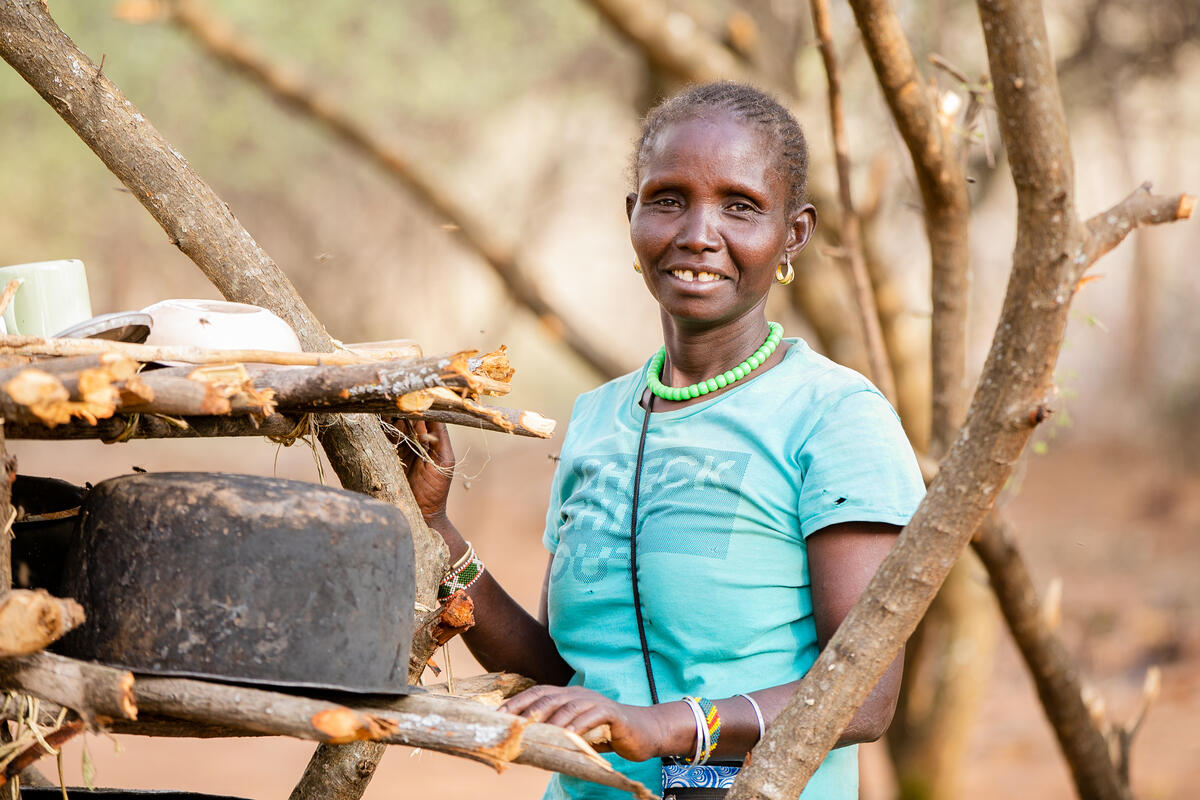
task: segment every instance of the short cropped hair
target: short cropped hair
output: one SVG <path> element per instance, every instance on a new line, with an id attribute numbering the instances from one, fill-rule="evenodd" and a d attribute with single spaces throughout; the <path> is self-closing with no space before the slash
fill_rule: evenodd
<path id="1" fill-rule="evenodd" d="M 808 158 L 807 144 L 801 127 L 792 114 L 771 96 L 749 85 L 723 81 L 692 86 L 662 101 L 647 113 L 634 154 L 633 173 L 636 184 L 656 136 L 669 124 L 703 117 L 712 111 L 725 112 L 754 126 L 766 136 L 777 148 L 778 167 L 788 182 L 787 210 L 789 214 L 798 211 L 806 201 Z"/>

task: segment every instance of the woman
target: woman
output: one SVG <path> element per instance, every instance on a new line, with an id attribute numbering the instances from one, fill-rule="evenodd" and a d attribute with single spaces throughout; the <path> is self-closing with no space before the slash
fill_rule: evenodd
<path id="1" fill-rule="evenodd" d="M 763 313 L 771 283 L 791 281 L 791 260 L 810 242 L 817 216 L 805 199 L 806 147 L 799 126 L 787 111 L 752 87 L 721 83 L 692 88 L 649 113 L 635 155 L 635 189 L 626 199 L 637 269 L 660 309 L 665 347 L 646 366 L 580 397 L 573 412 L 552 489 L 544 541 L 551 554 L 538 620 L 527 614 L 492 580 L 444 512 L 449 479 L 430 464 L 414 464 L 411 482 L 430 525 L 444 537 L 455 565 L 444 589 L 469 586 L 478 622 L 465 641 L 485 668 L 520 672 L 541 683 L 505 703 L 505 710 L 581 733 L 603 723 L 611 728 L 614 767 L 647 785 L 686 798 L 688 792 L 666 787 L 728 778 L 733 769 L 690 769 L 687 762 L 737 762 L 759 739 L 868 582 L 924 492 L 913 454 L 889 405 L 864 378 L 815 354 L 801 340 L 784 339 Z M 839 740 L 839 746 L 878 739 L 891 719 L 901 672 L 897 659 Z M 809 783 L 803 798 L 857 798 L 856 749 L 834 750 Z M 546 797 L 623 797 L 615 790 L 555 775 Z M 436 454 L 442 464 L 454 463 L 447 438 L 438 427 Z"/>

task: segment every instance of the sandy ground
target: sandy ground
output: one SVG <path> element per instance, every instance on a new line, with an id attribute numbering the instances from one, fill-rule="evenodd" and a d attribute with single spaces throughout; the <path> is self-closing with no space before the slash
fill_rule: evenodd
<path id="1" fill-rule="evenodd" d="M 1200 783 L 1200 526 L 1200 477 L 1182 475 L 1157 455 L 1121 447 L 1054 445 L 1048 455 L 1030 456 L 1002 504 L 1016 528 L 1040 589 L 1056 575 L 1064 580 L 1063 633 L 1086 678 L 1102 694 L 1112 719 L 1125 720 L 1137 705 L 1145 669 L 1152 663 L 1163 666 L 1163 692 L 1152 708 L 1134 747 L 1133 776 L 1137 796 L 1149 800 L 1190 799 Z M 310 743 L 282 739 L 176 740 L 89 736 L 88 743 L 100 786 L 185 789 L 260 799 L 286 797 L 313 750 Z M 1001 629 L 991 684 L 971 744 L 963 797 L 1038 800 L 1072 796 L 1069 777 L 1015 648 Z M 539 541 L 544 495 L 552 468 L 553 445 L 521 443 L 469 467 L 471 489 L 457 493 L 451 508 L 493 571 L 523 601 L 533 605 L 545 560 Z M 13 442 L 24 472 L 94 481 L 137 464 L 148 468 L 237 469 L 314 479 L 312 456 L 298 447 L 283 452 L 274 467 L 275 450 L 257 443 L 235 443 L 218 450 L 194 444 L 133 443 L 121 449 L 89 445 L 47 446 Z M 476 800 L 480 797 L 536 798 L 546 782 L 546 773 L 516 765 L 499 776 L 481 764 L 396 747 L 387 754 L 366 796 L 370 800 L 400 797 Z M 886 762 L 876 753 L 865 754 L 869 785 L 887 787 Z M 68 744 L 63 761 L 68 782 L 80 781 L 81 743 Z M 450 650 L 451 667 L 461 676 L 477 669 L 461 647 Z M 46 773 L 54 772 L 52 759 L 41 764 Z M 80 448 L 64 458 L 64 447 Z"/>

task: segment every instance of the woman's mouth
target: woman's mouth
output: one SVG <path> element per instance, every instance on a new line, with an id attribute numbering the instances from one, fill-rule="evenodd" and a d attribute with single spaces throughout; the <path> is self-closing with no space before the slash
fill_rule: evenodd
<path id="1" fill-rule="evenodd" d="M 686 282 L 701 282 L 705 283 L 723 280 L 723 276 L 714 273 L 703 271 L 694 271 L 690 269 L 672 269 L 671 274 L 680 279 Z"/>

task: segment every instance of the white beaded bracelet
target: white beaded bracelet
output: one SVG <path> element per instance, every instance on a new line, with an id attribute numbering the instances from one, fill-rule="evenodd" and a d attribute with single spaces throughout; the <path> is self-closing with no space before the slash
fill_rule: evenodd
<path id="1" fill-rule="evenodd" d="M 763 716 L 760 708 L 757 702 L 748 694 L 739 694 L 738 696 L 745 698 L 751 705 L 757 721 L 759 734 L 758 741 L 761 741 L 765 733 L 765 725 Z"/>

